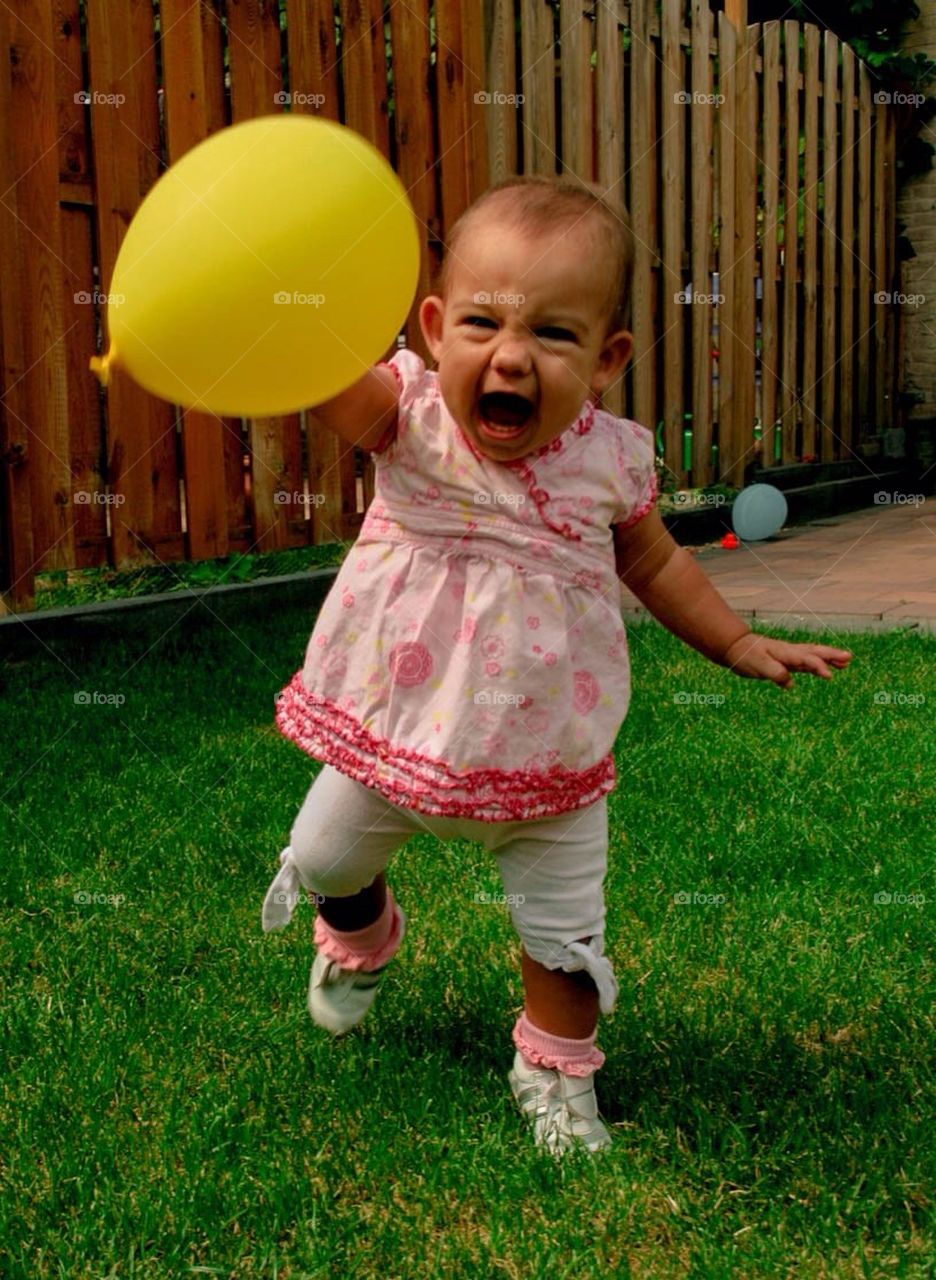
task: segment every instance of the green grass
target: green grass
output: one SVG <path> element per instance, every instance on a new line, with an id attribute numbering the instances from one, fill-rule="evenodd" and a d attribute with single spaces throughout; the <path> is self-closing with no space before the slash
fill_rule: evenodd
<path id="1" fill-rule="evenodd" d="M 367 1021 L 336 1043 L 305 1012 L 312 911 L 304 904 L 284 934 L 262 934 L 259 907 L 316 765 L 275 731 L 273 698 L 299 664 L 313 619 L 291 608 L 230 628 L 180 622 L 85 654 L 62 642 L 29 662 L 3 663 L 3 872 L 0 1201 L 0 1273 L 5 1277 L 437 1277 L 876 1277 L 933 1275 L 934 968 L 933 961 L 934 639 L 910 633 L 846 638 L 856 661 L 830 682 L 798 676 L 792 694 L 715 668 L 650 621 L 629 626 L 634 699 L 618 741 L 619 782 L 612 798 L 607 942 L 621 989 L 616 1013 L 598 1026 L 607 1065 L 595 1077 L 600 1106 L 616 1138 L 612 1152 L 555 1165 L 534 1146 L 509 1093 L 510 1029 L 522 1003 L 518 944 L 505 908 L 474 904 L 475 892 L 498 887 L 495 862 L 480 846 L 416 836 L 390 866 L 389 878 L 409 918 L 408 934 Z M 673 702 L 678 691 L 724 694 L 724 703 Z M 725 896 L 721 905 L 678 904 L 679 893 Z M 125 697 L 124 703 L 75 703 L 79 691 Z M 924 895 L 922 904 L 874 902 L 883 893 Z M 928 699 L 875 703 L 878 690 Z"/>

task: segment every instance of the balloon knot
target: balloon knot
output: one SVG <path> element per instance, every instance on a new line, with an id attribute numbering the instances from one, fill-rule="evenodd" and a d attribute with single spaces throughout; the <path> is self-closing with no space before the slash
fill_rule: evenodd
<path id="1" fill-rule="evenodd" d="M 110 370 L 111 354 L 109 353 L 103 356 L 94 356 L 90 358 L 89 365 L 90 369 L 96 374 L 102 386 L 108 387 L 110 379 Z"/>

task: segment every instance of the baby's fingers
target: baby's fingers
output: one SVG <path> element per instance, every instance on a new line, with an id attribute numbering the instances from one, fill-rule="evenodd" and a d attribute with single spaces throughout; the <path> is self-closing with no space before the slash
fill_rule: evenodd
<path id="1" fill-rule="evenodd" d="M 851 651 L 843 650 L 827 646 L 814 646 L 811 650 L 812 653 L 824 660 L 832 666 L 841 668 L 847 666 L 854 656 Z"/>
<path id="2" fill-rule="evenodd" d="M 840 669 L 848 665 L 853 656 L 851 652 L 827 646 L 817 645 L 802 645 L 797 647 L 794 663 L 797 670 L 805 673 L 817 675 L 825 679 L 831 679 L 833 673 L 829 667 Z"/>
<path id="3" fill-rule="evenodd" d="M 800 670 L 806 673 L 817 675 L 825 679 L 831 679 L 833 674 L 820 655 L 816 652 L 804 656 L 801 660 Z M 829 661 L 836 666 L 841 665 L 830 658 Z"/>

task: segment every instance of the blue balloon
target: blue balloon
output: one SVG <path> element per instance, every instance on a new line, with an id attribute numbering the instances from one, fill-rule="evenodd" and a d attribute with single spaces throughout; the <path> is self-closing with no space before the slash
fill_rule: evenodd
<path id="1" fill-rule="evenodd" d="M 787 517 L 788 507 L 784 494 L 777 487 L 767 484 L 754 484 L 743 490 L 735 499 L 732 509 L 732 526 L 739 539 L 746 542 L 756 541 L 768 538 L 782 527 Z"/>

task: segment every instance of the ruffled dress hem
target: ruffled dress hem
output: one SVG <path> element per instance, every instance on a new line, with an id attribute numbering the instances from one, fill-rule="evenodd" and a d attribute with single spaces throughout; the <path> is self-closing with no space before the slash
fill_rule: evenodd
<path id="1" fill-rule="evenodd" d="M 613 790 L 617 776 L 612 752 L 582 772 L 554 764 L 549 770 L 480 768 L 454 771 L 445 762 L 374 735 L 333 701 L 305 689 L 300 669 L 277 697 L 276 724 L 282 734 L 307 753 L 382 794 L 390 803 L 430 815 L 502 822 L 556 816 L 591 804 Z"/>

